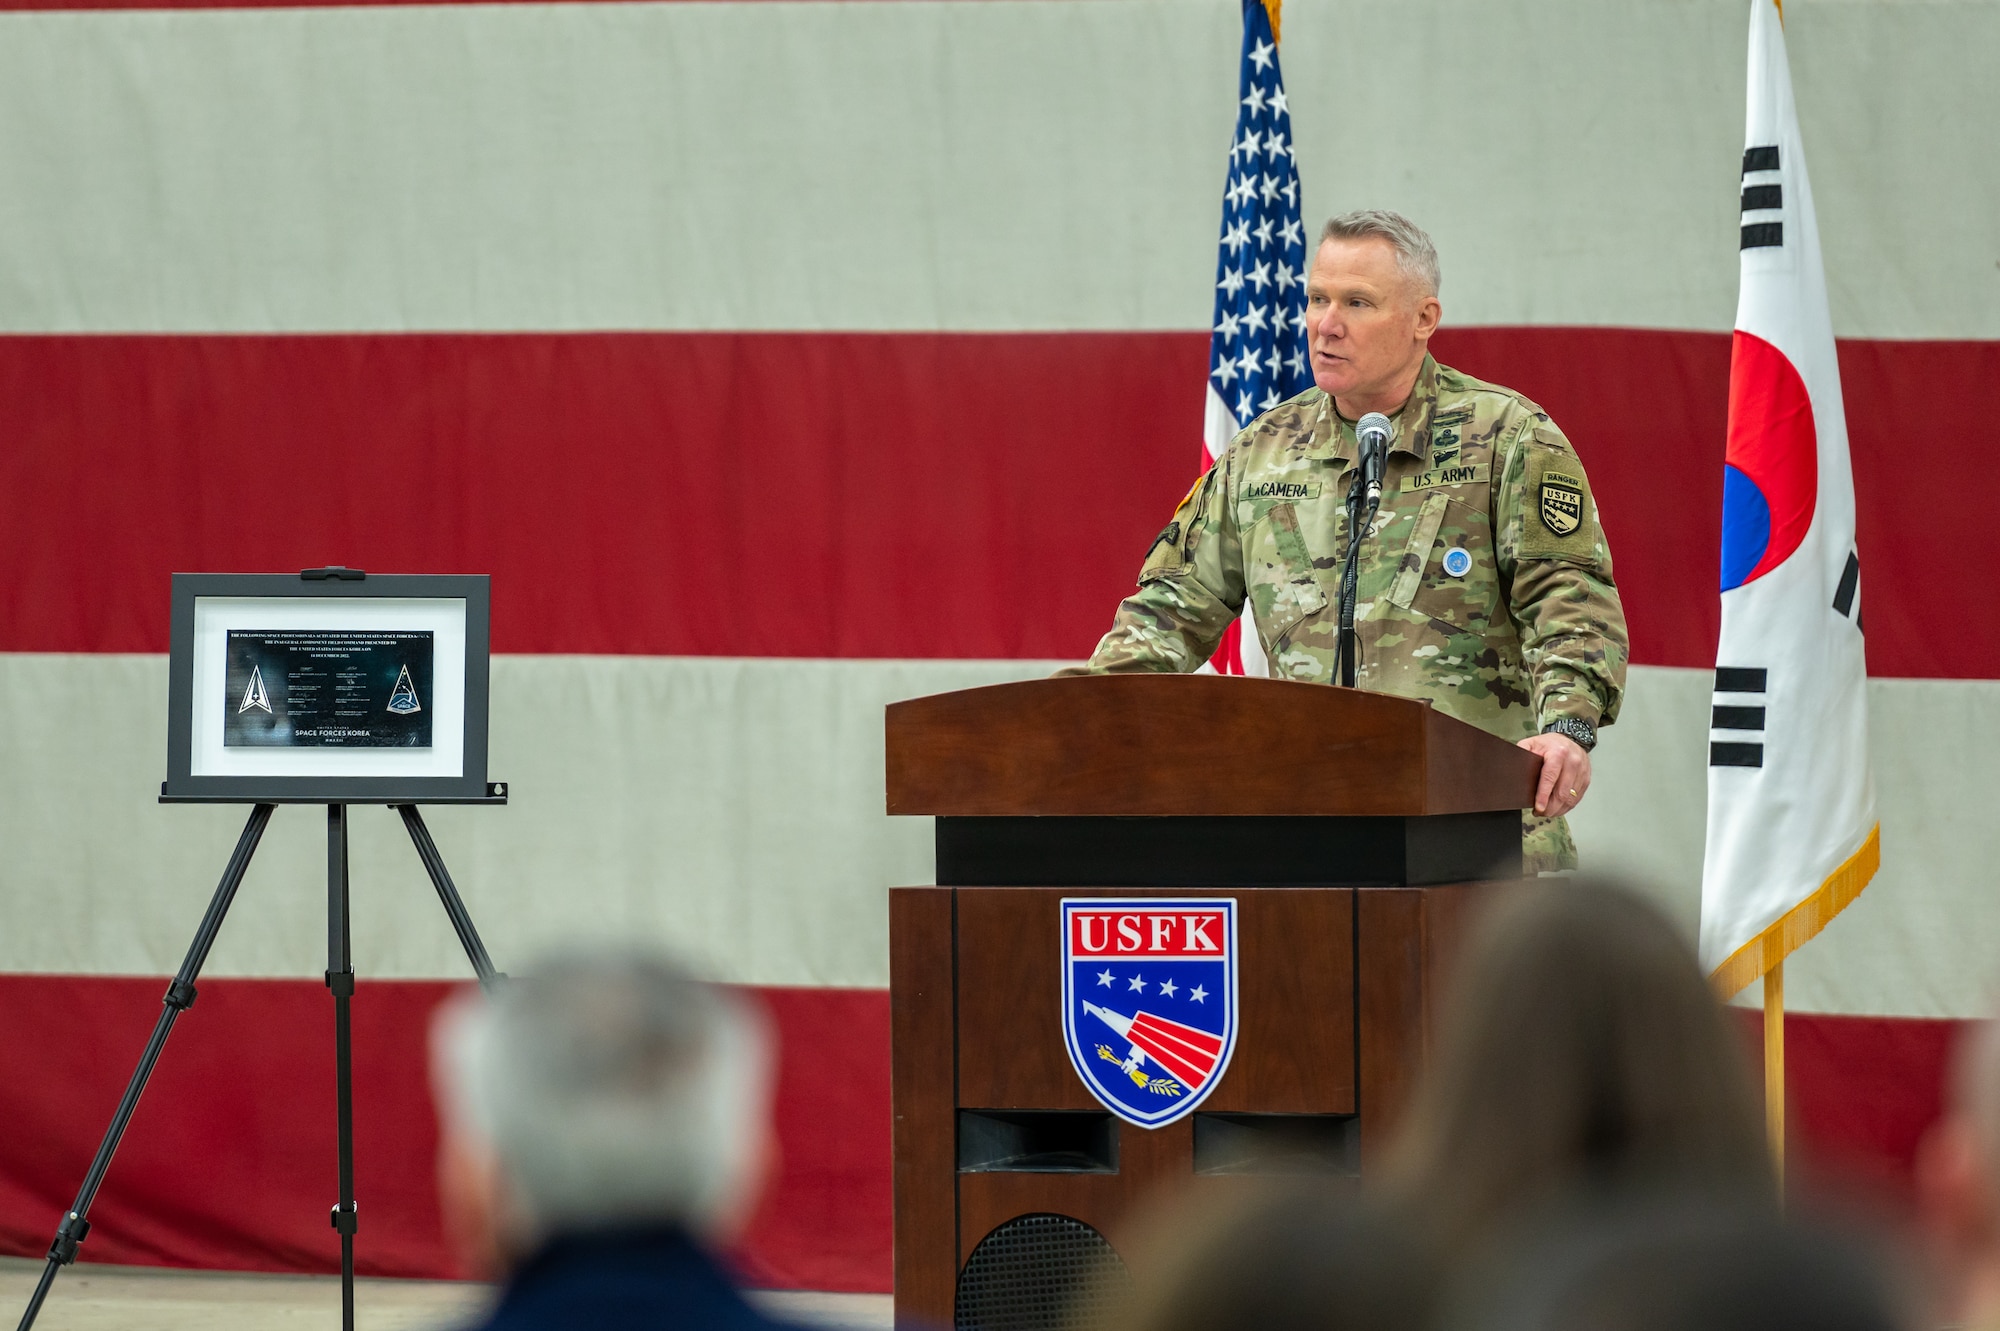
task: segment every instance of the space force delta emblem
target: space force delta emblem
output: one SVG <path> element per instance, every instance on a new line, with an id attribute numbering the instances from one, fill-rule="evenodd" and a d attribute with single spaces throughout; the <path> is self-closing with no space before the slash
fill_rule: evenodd
<path id="1" fill-rule="evenodd" d="M 1097 898 L 1062 900 L 1064 1036 L 1071 1063 L 1088 1089 L 1113 1115 L 1140 1127 L 1158 1128 L 1190 1114 L 1224 1076 L 1237 1035 L 1237 932 L 1235 899 Z"/>

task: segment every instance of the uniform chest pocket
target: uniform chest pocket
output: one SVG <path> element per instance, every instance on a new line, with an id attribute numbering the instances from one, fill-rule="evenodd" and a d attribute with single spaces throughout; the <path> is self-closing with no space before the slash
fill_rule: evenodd
<path id="1" fill-rule="evenodd" d="M 1435 490 L 1426 496 L 1403 552 L 1387 599 L 1396 606 L 1458 628 L 1482 629 L 1492 617 L 1497 598 L 1497 577 L 1488 515 L 1482 510 L 1451 496 L 1446 490 Z"/>
<path id="2" fill-rule="evenodd" d="M 1319 584 L 1310 547 L 1306 543 L 1296 509 L 1288 502 L 1273 505 L 1258 525 L 1259 531 L 1246 549 L 1249 599 L 1259 628 L 1268 641 L 1275 643 L 1300 621 L 1324 609 L 1329 602 Z"/>

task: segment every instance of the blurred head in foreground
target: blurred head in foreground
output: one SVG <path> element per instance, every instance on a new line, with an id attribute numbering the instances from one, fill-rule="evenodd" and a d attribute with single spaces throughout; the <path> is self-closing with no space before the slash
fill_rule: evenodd
<path id="1" fill-rule="evenodd" d="M 1781 1223 L 1772 1208 L 1739 1209 L 1698 1201 L 1576 1212 L 1543 1233 L 1543 1241 L 1519 1246 L 1460 1291 L 1452 1331 L 1895 1331 L 1910 1324 L 1901 1292 L 1868 1246 L 1841 1231 Z"/>
<path id="2" fill-rule="evenodd" d="M 1301 1180 L 1264 1186 L 1243 1179 L 1244 1188 L 1226 1201 L 1176 1207 L 1157 1215 L 1151 1233 L 1132 1246 L 1132 1272 L 1137 1293 L 1116 1321 L 1116 1331 L 1424 1331 L 1436 1326 L 1444 1298 L 1440 1269 L 1411 1227 L 1379 1203 L 1362 1201 L 1350 1187 Z"/>
<path id="3" fill-rule="evenodd" d="M 1769 1197 L 1773 1185 L 1743 1051 L 1706 984 L 1691 950 L 1658 911 L 1626 890 L 1602 881 L 1574 879 L 1525 884 L 1496 897 L 1477 920 L 1456 963 L 1433 1054 L 1388 1163 L 1390 1184 L 1452 1245 L 1483 1242 L 1521 1215 L 1570 1201 L 1578 1193 L 1622 1195 L 1661 1187 Z"/>
<path id="4" fill-rule="evenodd" d="M 469 994 L 444 1008 L 433 1030 L 433 1075 L 441 1111 L 440 1186 L 446 1227 L 471 1273 L 498 1277 L 553 1240 L 575 1234 L 674 1229 L 708 1242 L 726 1239 L 748 1216 L 770 1152 L 771 1045 L 760 1015 L 729 991 L 697 981 L 669 962 L 636 952 L 578 952 L 557 957 L 531 974 L 503 981 L 490 995 Z"/>
<path id="5" fill-rule="evenodd" d="M 1991 1326 L 2000 1321 L 2000 1022 L 1987 1021 L 1970 1028 L 1958 1049 L 1943 1118 L 1933 1127 L 1921 1145 L 1917 1159 L 1916 1180 L 1922 1221 L 1939 1263 L 1947 1316 L 1966 1325 Z"/>

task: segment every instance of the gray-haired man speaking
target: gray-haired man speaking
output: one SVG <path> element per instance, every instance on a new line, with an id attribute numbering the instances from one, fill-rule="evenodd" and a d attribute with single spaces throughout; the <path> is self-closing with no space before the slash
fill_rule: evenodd
<path id="1" fill-rule="evenodd" d="M 1627 633 L 1594 500 L 1581 462 L 1546 412 L 1517 393 L 1437 364 L 1427 351 L 1442 314 L 1438 252 L 1420 228 L 1395 213 L 1366 210 L 1329 220 L 1307 278 L 1306 322 L 1315 387 L 1252 420 L 1190 492 L 1142 561 L 1138 590 L 1126 598 L 1087 666 L 1088 671 L 1195 671 L 1209 658 L 1227 625 L 1249 604 L 1274 677 L 1333 684 L 1339 631 L 1337 578 L 1350 540 L 1344 502 L 1360 458 L 1355 423 L 1371 412 L 1392 418 L 1379 509 L 1362 534 L 1358 563 L 1356 686 L 1419 699 L 1535 753 L 1543 763 L 1535 807 L 1524 816 L 1524 864 L 1529 873 L 1576 865 L 1564 816 L 1588 790 L 1597 729 L 1615 719 L 1624 687 Z"/>
<path id="2" fill-rule="evenodd" d="M 635 953 L 574 954 L 500 986 L 491 996 L 462 998 L 442 1011 L 433 1033 L 433 1070 L 441 1109 L 440 1188 L 447 1231 L 472 1274 L 507 1280 L 487 1331 L 582 1327 L 600 1331 L 666 1326 L 760 1331 L 773 1326 L 743 1301 L 704 1249 L 731 1236 L 747 1218 L 771 1151 L 772 1042 L 758 1013 L 729 991 L 697 982 L 667 963 Z"/>

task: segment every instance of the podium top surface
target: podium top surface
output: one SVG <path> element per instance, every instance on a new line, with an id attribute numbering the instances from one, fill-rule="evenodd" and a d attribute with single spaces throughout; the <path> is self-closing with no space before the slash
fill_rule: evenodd
<path id="1" fill-rule="evenodd" d="M 1531 806 L 1541 761 L 1510 743 L 1433 709 L 1428 702 L 1316 684 L 1203 675 L 1122 674 L 1028 681 L 939 694 L 895 703 L 887 707 L 887 810 L 890 814 L 968 816 L 1416 816 L 1517 809 Z"/>

